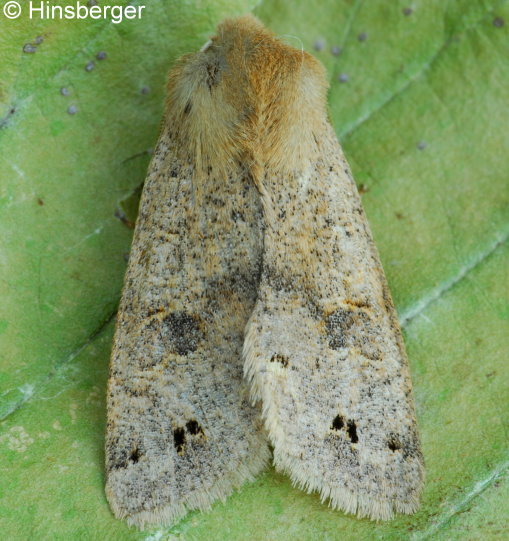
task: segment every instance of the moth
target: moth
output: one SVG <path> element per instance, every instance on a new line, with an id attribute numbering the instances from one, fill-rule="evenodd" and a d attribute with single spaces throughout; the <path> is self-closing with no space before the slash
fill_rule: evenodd
<path id="1" fill-rule="evenodd" d="M 205 509 L 263 471 L 272 455 L 276 469 L 287 473 L 298 488 L 319 493 L 332 507 L 374 519 L 390 519 L 394 512 L 413 513 L 418 507 L 424 472 L 407 359 L 395 309 L 351 172 L 326 114 L 327 85 L 324 68 L 313 56 L 284 44 L 251 15 L 221 22 L 215 35 L 199 52 L 181 57 L 168 75 L 165 116 L 143 190 L 117 321 L 108 382 L 106 452 L 106 494 L 114 515 L 138 526 L 174 523 L 191 509 Z"/>

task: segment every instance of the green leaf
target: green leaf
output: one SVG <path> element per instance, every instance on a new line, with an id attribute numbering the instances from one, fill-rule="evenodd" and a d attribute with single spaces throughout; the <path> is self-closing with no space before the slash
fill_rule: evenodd
<path id="1" fill-rule="evenodd" d="M 4 539 L 147 539 L 249 540 L 288 539 L 502 539 L 509 526 L 508 470 L 509 232 L 509 108 L 509 5 L 504 1 L 462 0 L 383 1 L 327 0 L 323 2 L 171 1 L 152 0 L 139 20 L 121 22 L 30 20 L 26 13 L 15 22 L 0 15 L 0 295 L 0 337 L 2 349 L 0 376 L 0 522 Z M 202 45 L 222 18 L 251 10 L 283 39 L 316 55 L 329 70 L 331 118 L 354 172 L 404 328 L 427 467 L 427 481 L 420 512 L 378 524 L 331 510 L 316 497 L 293 488 L 287 478 L 270 470 L 207 513 L 192 513 L 173 528 L 140 533 L 111 516 L 104 494 L 103 456 L 106 382 L 114 319 L 132 233 L 126 224 L 134 219 L 137 198 L 161 120 L 165 74 L 175 58 Z M 28 42 L 36 48 L 34 53 L 22 52 Z"/>

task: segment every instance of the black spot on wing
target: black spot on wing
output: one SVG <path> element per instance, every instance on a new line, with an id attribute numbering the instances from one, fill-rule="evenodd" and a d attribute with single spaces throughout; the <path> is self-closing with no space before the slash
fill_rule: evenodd
<path id="1" fill-rule="evenodd" d="M 283 368 L 287 367 L 289 363 L 289 359 L 287 356 L 279 354 L 275 354 L 271 357 L 270 362 L 272 363 L 276 362 L 280 364 Z"/>
<path id="2" fill-rule="evenodd" d="M 176 450 L 178 454 L 182 455 L 185 449 L 186 438 L 184 428 L 180 427 L 178 427 L 173 431 L 174 441 L 174 445 Z"/>
<path id="3" fill-rule="evenodd" d="M 333 420 L 331 428 L 334 430 L 341 430 L 344 426 L 345 422 L 343 417 L 339 415 L 337 415 Z"/>
<path id="4" fill-rule="evenodd" d="M 129 458 L 130 462 L 135 463 L 133 464 L 138 463 L 139 460 L 141 456 L 139 449 L 136 446 L 132 451 Z"/>
<path id="5" fill-rule="evenodd" d="M 396 434 L 391 434 L 388 440 L 387 444 L 389 449 L 394 452 L 395 451 L 399 450 L 403 447 L 399 439 Z"/>
<path id="6" fill-rule="evenodd" d="M 195 420 L 191 420 L 186 423 L 187 432 L 188 431 L 192 436 L 204 435 L 204 432 L 202 428 L 199 423 Z"/>
<path id="7" fill-rule="evenodd" d="M 108 458 L 108 470 L 114 470 L 125 469 L 132 464 L 137 464 L 143 455 L 143 452 L 138 445 L 128 441 L 121 445 L 116 437 L 116 441 L 111 443 L 107 448 Z"/>
<path id="8" fill-rule="evenodd" d="M 357 443 L 358 441 L 357 428 L 355 421 L 351 420 L 349 420 L 347 424 L 347 430 L 348 436 L 349 436 L 352 443 Z"/>
<path id="9" fill-rule="evenodd" d="M 351 419 L 345 420 L 344 416 L 338 415 L 332 420 L 331 430 L 338 432 L 342 430 L 346 429 L 346 433 L 352 443 L 357 443 L 359 440 L 357 432 L 357 426 L 354 420 Z"/>

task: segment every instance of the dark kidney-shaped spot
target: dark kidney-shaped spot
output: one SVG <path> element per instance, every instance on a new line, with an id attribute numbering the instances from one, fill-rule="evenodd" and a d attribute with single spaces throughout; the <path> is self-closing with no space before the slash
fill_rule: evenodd
<path id="1" fill-rule="evenodd" d="M 168 339 L 170 347 L 174 352 L 180 355 L 187 355 L 188 353 L 196 351 L 199 342 L 202 336 L 198 317 L 184 312 L 174 312 L 167 315 L 162 321 L 162 333 L 164 337 Z"/>
<path id="2" fill-rule="evenodd" d="M 347 345 L 348 332 L 354 323 L 354 319 L 351 310 L 338 309 L 327 317 L 326 322 L 326 328 L 330 348 L 336 350 L 346 347 Z"/>
<path id="3" fill-rule="evenodd" d="M 338 350 L 342 348 L 358 348 L 363 356 L 369 359 L 378 360 L 382 359 L 381 340 L 381 329 L 377 321 L 370 316 L 369 307 L 365 305 L 356 304 L 353 308 L 340 308 L 329 315 L 325 319 L 326 334 L 329 347 L 334 350 Z"/>

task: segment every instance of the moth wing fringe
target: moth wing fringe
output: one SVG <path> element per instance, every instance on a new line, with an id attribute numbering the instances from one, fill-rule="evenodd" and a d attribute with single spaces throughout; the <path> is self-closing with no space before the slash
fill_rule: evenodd
<path id="1" fill-rule="evenodd" d="M 195 510 L 206 511 L 211 509 L 213 504 L 218 500 L 224 503 L 234 490 L 238 490 L 245 482 L 253 482 L 258 474 L 266 468 L 270 459 L 270 450 L 265 446 L 260 446 L 260 452 L 241 465 L 238 470 L 220 479 L 207 490 L 194 492 L 187 496 L 185 500 L 180 502 L 175 502 L 153 510 L 140 512 L 132 514 L 126 513 L 117 503 L 115 499 L 110 496 L 111 492 L 107 487 L 106 492 L 109 503 L 116 517 L 120 519 L 126 519 L 128 526 L 136 526 L 142 530 L 156 525 L 165 526 L 173 525 L 186 515 L 189 511 Z"/>

